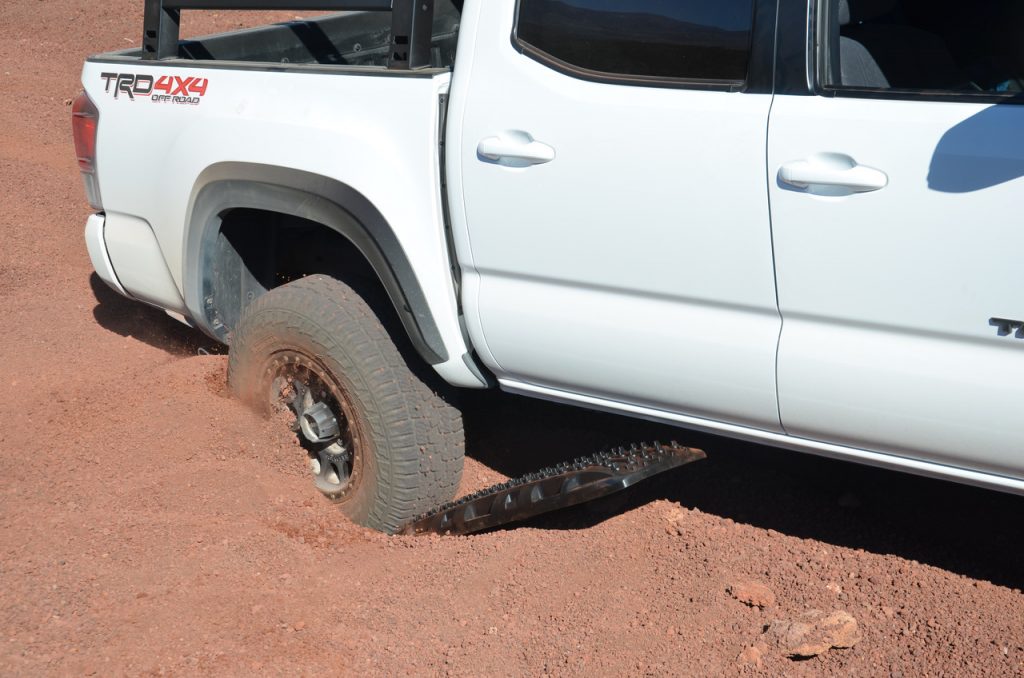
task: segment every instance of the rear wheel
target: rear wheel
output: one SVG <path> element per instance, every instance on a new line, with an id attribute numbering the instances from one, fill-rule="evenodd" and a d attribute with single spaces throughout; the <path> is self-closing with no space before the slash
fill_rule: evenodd
<path id="1" fill-rule="evenodd" d="M 453 498 L 461 477 L 464 447 L 461 417 L 457 409 L 429 385 L 430 375 L 417 376 L 372 306 L 349 286 L 327 276 L 312 276 L 281 286 L 256 299 L 244 312 L 233 338 L 227 377 L 234 393 L 264 411 L 282 413 L 302 443 L 316 488 L 356 522 L 388 533 L 395 531 L 411 518 Z"/>

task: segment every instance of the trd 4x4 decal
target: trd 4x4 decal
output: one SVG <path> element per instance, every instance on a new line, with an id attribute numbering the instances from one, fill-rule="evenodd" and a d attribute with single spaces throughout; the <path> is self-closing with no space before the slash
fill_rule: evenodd
<path id="1" fill-rule="evenodd" d="M 126 97 L 133 101 L 137 98 L 148 98 L 155 103 L 166 103 L 192 105 L 198 105 L 207 91 L 208 79 L 196 77 L 162 76 L 155 80 L 153 76 L 119 73 L 100 73 L 105 83 L 105 93 L 112 94 L 115 99 Z"/>

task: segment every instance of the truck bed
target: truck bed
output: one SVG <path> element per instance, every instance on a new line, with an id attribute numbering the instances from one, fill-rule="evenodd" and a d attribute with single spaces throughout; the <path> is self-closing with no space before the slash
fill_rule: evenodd
<path id="1" fill-rule="evenodd" d="M 387 64 L 390 38 L 391 18 L 388 12 L 342 12 L 309 19 L 285 22 L 254 28 L 182 40 L 178 48 L 178 58 L 187 60 L 289 64 L 307 64 L 385 68 Z M 440 0 L 436 8 L 431 43 L 431 68 L 449 69 L 454 65 L 460 16 L 450 0 Z M 129 60 L 142 58 L 142 49 L 131 49 L 104 55 Z"/>

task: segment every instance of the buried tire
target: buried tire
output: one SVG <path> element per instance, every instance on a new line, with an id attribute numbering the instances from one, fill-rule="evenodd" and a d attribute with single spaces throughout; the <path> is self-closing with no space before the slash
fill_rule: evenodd
<path id="1" fill-rule="evenodd" d="M 411 518 L 452 499 L 461 478 L 464 450 L 461 413 L 411 370 L 387 328 L 367 301 L 349 286 L 332 278 L 315 275 L 281 286 L 254 300 L 244 312 L 232 340 L 227 379 L 234 394 L 261 410 L 288 420 L 306 451 L 316 487 L 355 522 L 392 534 Z"/>

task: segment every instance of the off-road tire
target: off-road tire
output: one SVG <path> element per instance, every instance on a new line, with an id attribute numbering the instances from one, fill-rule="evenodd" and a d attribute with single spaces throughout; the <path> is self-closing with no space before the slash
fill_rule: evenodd
<path id="1" fill-rule="evenodd" d="M 272 407 L 267 374 L 276 356 L 298 354 L 315 361 L 332 376 L 345 394 L 364 435 L 356 449 L 363 475 L 348 494 L 337 501 L 342 511 L 356 523 L 393 534 L 410 519 L 453 498 L 461 478 L 464 455 L 464 435 L 460 411 L 429 384 L 432 370 L 410 368 L 408 360 L 417 360 L 399 326 L 387 328 L 388 315 L 379 313 L 349 285 L 329 277 L 316 274 L 278 287 L 253 301 L 244 311 L 231 341 L 227 380 L 234 394 L 267 413 Z"/>

